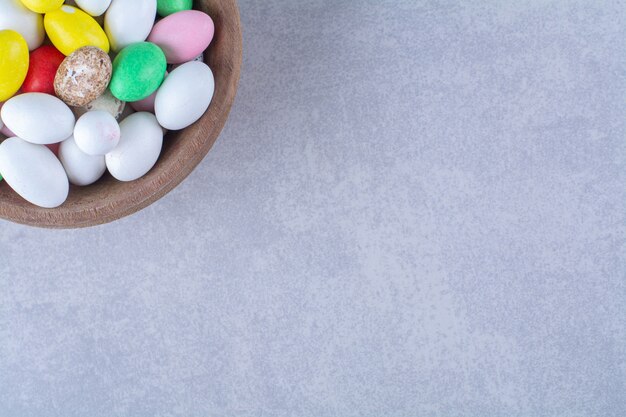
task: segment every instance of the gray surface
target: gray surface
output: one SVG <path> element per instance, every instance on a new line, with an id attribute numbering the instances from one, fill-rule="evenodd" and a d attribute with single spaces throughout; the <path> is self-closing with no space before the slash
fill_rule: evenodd
<path id="1" fill-rule="evenodd" d="M 42 231 L 0 222 L 0 417 L 40 416 L 626 416 L 625 169 L 626 9 L 625 1 L 419 1 L 241 0 L 246 50 L 240 93 L 229 124 L 211 154 L 185 183 L 146 211 L 111 225 L 80 231 Z"/>

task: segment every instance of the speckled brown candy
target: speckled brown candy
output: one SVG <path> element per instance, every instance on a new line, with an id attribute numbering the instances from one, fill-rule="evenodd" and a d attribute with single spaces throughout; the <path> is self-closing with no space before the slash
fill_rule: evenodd
<path id="1" fill-rule="evenodd" d="M 56 95 L 69 105 L 78 107 L 86 105 L 100 96 L 106 89 L 110 81 L 112 72 L 112 64 L 108 54 L 96 47 L 88 46 L 79 49 L 74 52 L 63 61 L 58 70 L 55 79 L 54 84 Z"/>

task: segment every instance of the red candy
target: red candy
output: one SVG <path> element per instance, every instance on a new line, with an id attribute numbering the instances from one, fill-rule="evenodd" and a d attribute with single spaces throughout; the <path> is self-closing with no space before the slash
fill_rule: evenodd
<path id="1" fill-rule="evenodd" d="M 26 93 L 31 92 L 37 92 L 55 95 L 54 82 L 55 75 L 65 56 L 53 46 L 47 45 L 38 48 L 30 53 L 30 66 L 25 80 L 22 86 L 21 90 Z"/>

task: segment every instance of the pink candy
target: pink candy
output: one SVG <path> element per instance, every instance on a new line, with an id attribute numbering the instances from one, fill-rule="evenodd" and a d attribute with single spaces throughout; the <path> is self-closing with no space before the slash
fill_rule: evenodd
<path id="1" fill-rule="evenodd" d="M 155 109 L 155 100 L 157 92 L 156 91 L 145 99 L 138 101 L 129 103 L 134 110 L 138 112 L 149 112 L 154 113 Z"/>
<path id="2" fill-rule="evenodd" d="M 133 110 L 137 112 L 146 112 L 155 113 L 155 101 L 158 90 L 152 94 L 145 99 L 129 103 Z M 166 70 L 165 78 L 169 74 Z"/>
<path id="3" fill-rule="evenodd" d="M 195 10 L 187 10 L 175 13 L 163 19 L 155 24 L 147 40 L 158 45 L 164 51 L 168 63 L 173 64 L 178 64 L 190 61 L 200 54 L 208 47 L 214 36 L 214 23 L 210 16 L 202 12 Z"/>

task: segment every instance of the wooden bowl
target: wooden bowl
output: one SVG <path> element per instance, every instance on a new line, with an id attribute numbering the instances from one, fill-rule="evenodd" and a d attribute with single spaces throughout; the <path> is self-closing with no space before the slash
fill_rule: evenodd
<path id="1" fill-rule="evenodd" d="M 35 206 L 22 199 L 4 181 L 0 182 L 0 218 L 27 225 L 50 228 L 76 228 L 92 226 L 113 221 L 143 209 L 165 195 L 186 178 L 210 150 L 225 124 L 236 94 L 242 60 L 242 38 L 239 12 L 236 0 L 196 0 L 193 7 L 209 14 L 215 22 L 215 37 L 205 55 L 205 61 L 213 71 L 215 79 L 215 93 L 210 107 L 201 119 L 193 125 L 181 131 L 168 133 L 165 138 L 162 153 L 155 167 L 143 177 L 133 182 L 119 182 L 107 174 L 95 184 L 85 187 L 71 186 L 68 199 L 60 208 L 46 209 Z"/>

